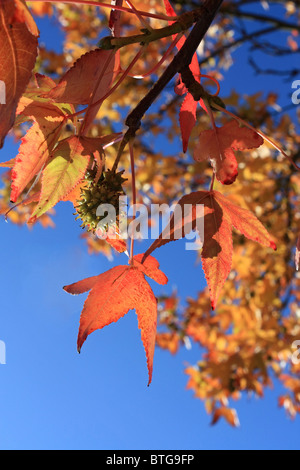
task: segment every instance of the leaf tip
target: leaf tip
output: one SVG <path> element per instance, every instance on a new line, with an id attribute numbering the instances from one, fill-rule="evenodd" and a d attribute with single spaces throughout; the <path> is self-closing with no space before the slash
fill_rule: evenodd
<path id="1" fill-rule="evenodd" d="M 270 247 L 275 251 L 277 251 L 277 247 L 274 241 L 271 240 L 270 243 Z"/>
<path id="2" fill-rule="evenodd" d="M 69 287 L 69 285 L 65 285 L 65 287 L 64 285 L 62 289 L 67 293 L 70 294 Z"/>
<path id="3" fill-rule="evenodd" d="M 36 222 L 37 218 L 36 216 L 31 216 L 29 220 L 28 219 L 27 224 L 34 224 Z"/>

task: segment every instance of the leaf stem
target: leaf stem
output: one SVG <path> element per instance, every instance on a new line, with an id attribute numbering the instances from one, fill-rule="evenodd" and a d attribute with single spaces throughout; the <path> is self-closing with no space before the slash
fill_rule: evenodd
<path id="1" fill-rule="evenodd" d="M 121 32 L 121 23 L 120 25 L 121 20 L 121 16 L 122 12 L 118 11 L 119 10 L 112 9 L 110 13 L 109 20 L 109 26 L 112 36 L 119 36 Z M 123 0 L 111 0 L 111 4 L 113 5 L 122 6 L 123 2 Z"/>
<path id="2" fill-rule="evenodd" d="M 117 155 L 111 171 L 116 171 L 120 160 L 124 150 L 130 139 L 130 138 L 127 131 L 124 135 L 121 141 L 119 146 Z"/>
<path id="3" fill-rule="evenodd" d="M 135 167 L 134 154 L 133 143 L 134 139 L 130 139 L 129 143 L 130 163 L 131 167 L 132 185 L 132 193 L 133 215 L 133 221 L 135 220 L 136 216 L 136 204 L 137 200 L 136 193 L 136 188 Z M 134 235 L 132 232 L 131 237 L 130 253 L 129 262 L 131 264 L 133 264 L 134 246 Z"/>
<path id="4" fill-rule="evenodd" d="M 217 128 L 215 122 L 214 116 L 210 106 L 209 100 L 205 97 L 203 97 L 203 101 L 206 107 L 208 115 L 209 115 L 213 129 L 215 133 L 217 138 Z"/>
<path id="5" fill-rule="evenodd" d="M 153 30 L 153 29 L 150 25 L 143 17 L 139 12 L 134 6 L 130 0 L 125 0 L 128 6 L 135 12 L 137 17 L 140 21 L 142 25 L 147 30 L 151 33 Z"/>
<path id="6" fill-rule="evenodd" d="M 217 87 L 217 91 L 213 94 L 210 96 L 214 97 L 219 95 L 220 91 L 220 84 L 218 80 L 213 77 L 209 75 L 204 74 L 200 74 L 200 79 L 202 78 L 206 78 L 214 82 Z"/>
<path id="7" fill-rule="evenodd" d="M 176 45 L 179 41 L 183 35 L 185 33 L 181 32 L 183 33 L 178 33 L 178 34 L 169 47 L 165 52 L 157 64 L 144 74 L 142 75 L 127 75 L 130 77 L 137 79 L 141 79 L 145 78 L 150 75 L 154 74 L 170 55 Z"/>
<path id="8" fill-rule="evenodd" d="M 205 96 L 203 99 L 203 101 L 206 107 L 207 112 L 210 118 L 213 129 L 215 136 L 215 137 L 218 147 L 221 161 L 222 159 L 222 154 L 219 142 L 219 139 L 217 129 L 215 122 L 214 117 L 209 101 Z M 215 179 L 215 175 L 216 171 L 214 167 L 213 169 L 213 173 L 211 181 L 210 190 L 211 192 L 213 189 Z"/>
<path id="9" fill-rule="evenodd" d="M 212 192 L 213 190 L 215 179 L 215 171 L 213 171 L 213 174 L 211 180 L 210 187 L 209 191 Z"/>
<path id="10" fill-rule="evenodd" d="M 46 3 L 59 3 L 76 4 L 93 6 L 97 6 L 105 8 L 108 8 L 119 11 L 129 13 L 136 15 L 137 13 L 142 16 L 151 18 L 158 19 L 165 21 L 175 21 L 179 18 L 176 16 L 170 16 L 161 14 L 155 14 L 143 11 L 137 10 L 134 11 L 130 8 L 99 2 L 94 1 L 90 0 L 42 0 Z M 41 0 L 29 0 L 32 2 L 36 2 Z"/>

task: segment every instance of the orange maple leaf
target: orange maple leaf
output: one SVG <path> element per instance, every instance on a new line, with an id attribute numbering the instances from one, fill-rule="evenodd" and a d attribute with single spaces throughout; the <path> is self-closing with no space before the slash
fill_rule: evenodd
<path id="1" fill-rule="evenodd" d="M 201 161 L 210 160 L 215 170 L 217 179 L 223 184 L 232 184 L 235 180 L 238 174 L 238 164 L 233 150 L 243 150 L 257 148 L 261 146 L 264 142 L 263 138 L 253 130 L 245 127 L 239 127 L 237 120 L 231 120 L 222 127 L 204 131 L 200 133 L 199 140 L 195 148 L 194 157 L 195 161 Z"/>
<path id="2" fill-rule="evenodd" d="M 146 354 L 149 378 L 148 385 L 152 382 L 153 359 L 155 346 L 157 319 L 157 301 L 151 288 L 145 278 L 145 274 L 164 286 L 169 281 L 160 269 L 157 260 L 152 257 L 147 258 L 144 264 L 140 263 L 143 255 L 138 255 L 133 258 L 133 264 L 128 266 L 124 265 L 115 267 L 104 273 L 97 276 L 91 277 L 64 287 L 64 290 L 71 294 L 75 295 L 90 291 L 81 315 L 77 344 L 78 351 L 80 352 L 82 346 L 88 335 L 94 331 L 117 321 L 132 309 L 135 309 L 138 317 L 138 325 L 141 330 L 141 336 Z"/>
<path id="3" fill-rule="evenodd" d="M 44 121 L 48 126 L 43 127 L 37 122 L 35 122 L 22 139 L 18 154 L 16 158 L 12 173 L 11 196 L 11 201 L 16 202 L 18 198 L 25 188 L 43 168 L 49 157 L 55 142 L 52 140 L 56 132 L 58 134 L 60 127 L 64 117 L 58 118 L 52 122 L 46 122 L 46 118 Z"/>
<path id="4" fill-rule="evenodd" d="M 127 243 L 125 239 L 123 239 L 120 233 L 119 229 L 118 224 L 113 224 L 115 225 L 110 226 L 107 231 L 106 231 L 101 228 L 96 229 L 96 234 L 98 238 L 104 240 L 113 248 L 119 253 L 123 253 L 127 251 Z"/>
<path id="5" fill-rule="evenodd" d="M 219 420 L 222 416 L 232 427 L 238 427 L 241 425 L 240 424 L 236 410 L 228 407 L 223 406 L 218 408 L 214 411 L 212 420 L 211 425 L 215 425 Z"/>
<path id="6" fill-rule="evenodd" d="M 253 213 L 232 203 L 229 199 L 225 197 L 218 191 L 198 191 L 182 197 L 177 204 L 181 209 L 182 218 L 174 216 L 177 212 L 175 207 L 173 216 L 167 226 L 145 253 L 143 259 L 145 260 L 155 249 L 160 247 L 171 241 L 177 240 L 188 234 L 188 231 L 194 230 L 200 228 L 199 223 L 203 223 L 204 233 L 203 247 L 201 255 L 202 265 L 210 291 L 211 302 L 213 310 L 216 306 L 216 303 L 225 282 L 231 270 L 233 250 L 232 241 L 232 229 L 233 227 L 243 234 L 247 238 L 257 242 L 264 246 L 276 249 L 276 245 L 267 231 Z M 204 217 L 198 220 L 197 207 L 201 203 L 204 207 Z"/>
<path id="7" fill-rule="evenodd" d="M 119 235 L 117 233 L 117 236 L 113 238 L 108 237 L 106 238 L 106 242 L 119 253 L 123 253 L 127 251 L 127 244 L 125 240 Z"/>
<path id="8" fill-rule="evenodd" d="M 37 55 L 37 51 L 38 41 L 36 36 L 38 32 L 34 22 L 25 4 L 19 0 L 17 3 L 13 0 L 1 0 L 0 5 L 0 80 L 3 88 L 4 96 L 0 101 L 0 149 L 3 145 L 5 137 L 13 125 L 18 102 L 30 79 Z M 36 35 L 29 31 L 28 26 L 33 31 Z"/>
<path id="9" fill-rule="evenodd" d="M 39 35 L 39 31 L 35 22 L 24 0 L 14 0 L 16 7 L 13 20 L 20 23 L 25 23 L 28 29 L 34 36 L 38 37 Z"/>
<path id="10" fill-rule="evenodd" d="M 66 112 L 72 112 L 72 108 L 68 105 L 62 106 L 50 102 L 38 96 L 43 92 L 48 91 L 55 86 L 55 82 L 50 78 L 39 74 L 35 74 L 36 87 L 28 87 L 18 103 L 17 112 L 17 122 L 18 124 L 28 121 L 33 121 L 33 125 L 22 139 L 18 154 L 16 158 L 12 173 L 11 196 L 11 201 L 15 202 L 21 194 L 26 186 L 38 175 L 44 167 L 59 137 L 63 127 Z"/>

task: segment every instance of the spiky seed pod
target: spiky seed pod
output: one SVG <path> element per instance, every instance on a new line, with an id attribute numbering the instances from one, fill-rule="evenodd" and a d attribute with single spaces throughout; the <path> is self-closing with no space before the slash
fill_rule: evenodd
<path id="1" fill-rule="evenodd" d="M 99 223 L 108 216 L 106 214 L 102 216 L 97 216 L 97 208 L 102 204 L 109 204 L 113 206 L 115 210 L 117 220 L 108 220 L 101 229 L 108 230 L 109 226 L 114 224 L 118 221 L 119 213 L 119 197 L 125 195 L 122 185 L 127 179 L 123 178 L 124 170 L 117 173 L 113 171 L 109 170 L 104 171 L 97 183 L 94 182 L 96 174 L 96 170 L 89 170 L 85 177 L 87 184 L 81 193 L 81 198 L 78 202 L 76 208 L 76 220 L 81 218 L 82 222 L 81 228 L 85 228 L 89 231 L 95 232 Z"/>

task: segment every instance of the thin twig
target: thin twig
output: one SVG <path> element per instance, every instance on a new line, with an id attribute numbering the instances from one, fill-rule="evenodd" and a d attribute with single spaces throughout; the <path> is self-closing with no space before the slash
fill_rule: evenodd
<path id="1" fill-rule="evenodd" d="M 215 17 L 223 1 L 224 0 L 205 0 L 201 6 L 202 14 L 194 26 L 190 34 L 181 48 L 158 80 L 143 99 L 139 103 L 134 110 L 129 113 L 125 122 L 128 127 L 128 129 L 124 136 L 120 145 L 116 159 L 113 166 L 113 170 L 116 171 L 118 165 L 124 149 L 129 141 L 133 138 L 140 127 L 143 116 L 174 76 L 184 70 L 189 66 L 198 47 Z"/>
<path id="2" fill-rule="evenodd" d="M 90 0 L 42 0 L 46 3 L 65 3 L 75 5 L 87 5 L 91 6 L 107 8 L 118 11 L 130 13 L 136 15 L 137 11 L 141 16 L 152 18 L 168 21 L 176 21 L 177 17 L 160 14 L 155 14 L 143 11 L 138 10 L 134 11 L 131 8 L 123 7 L 116 5 L 109 4 L 101 2 L 98 2 Z M 29 0 L 32 2 L 40 2 L 40 0 Z"/>

